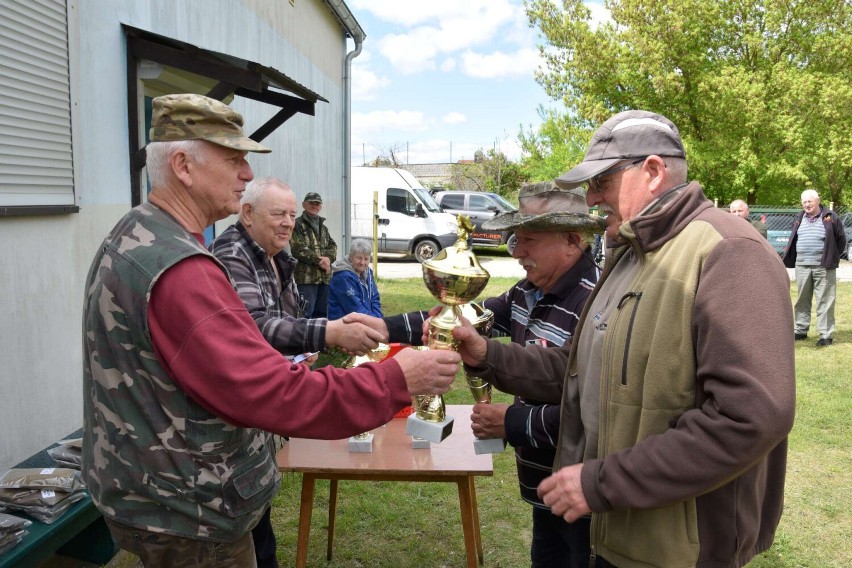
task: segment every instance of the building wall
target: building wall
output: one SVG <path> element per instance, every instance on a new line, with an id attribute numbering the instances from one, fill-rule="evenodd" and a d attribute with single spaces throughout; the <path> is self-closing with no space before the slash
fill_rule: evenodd
<path id="1" fill-rule="evenodd" d="M 69 0 L 73 145 L 76 200 L 81 212 L 74 214 L 0 218 L 0 362 L 0 432 L 0 469 L 9 467 L 82 425 L 82 313 L 83 287 L 89 264 L 103 236 L 130 207 L 127 123 L 126 51 L 121 23 L 276 68 L 331 102 L 317 102 L 315 117 L 296 115 L 263 142 L 274 150 L 268 155 L 252 155 L 249 160 L 257 175 L 274 175 L 292 183 L 299 198 L 309 191 L 318 191 L 326 197 L 324 212 L 333 235 L 342 242 L 343 148 L 343 98 L 342 72 L 346 46 L 342 30 L 322 0 L 298 0 L 293 7 L 288 1 L 234 0 Z M 258 127 L 275 113 L 273 107 L 238 98 L 232 105 L 245 115 L 247 131 Z"/>
<path id="2" fill-rule="evenodd" d="M 444 187 L 451 183 L 453 163 L 435 163 L 431 164 L 404 164 L 399 167 L 410 172 L 426 187 L 431 188 L 440 186 Z"/>

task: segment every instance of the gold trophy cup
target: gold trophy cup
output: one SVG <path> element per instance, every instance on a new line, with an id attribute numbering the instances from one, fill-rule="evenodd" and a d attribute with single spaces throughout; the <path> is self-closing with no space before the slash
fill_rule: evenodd
<path id="1" fill-rule="evenodd" d="M 378 347 L 361 356 L 351 356 L 343 365 L 344 368 L 353 368 L 364 363 L 375 362 L 379 362 L 386 358 L 390 352 L 390 345 L 379 343 Z M 349 452 L 358 453 L 372 453 L 372 443 L 374 436 L 371 432 L 365 432 L 356 435 L 349 438 L 348 443 Z"/>
<path id="2" fill-rule="evenodd" d="M 469 320 L 478 333 L 485 337 L 490 337 L 494 322 L 494 313 L 473 301 L 461 307 L 462 315 Z M 465 378 L 470 391 L 473 396 L 475 403 L 491 403 L 492 397 L 492 385 L 483 378 L 471 376 L 465 373 Z M 492 438 L 484 439 L 474 438 L 474 450 L 476 454 L 483 454 L 500 453 L 505 450 L 506 442 L 503 438 Z"/>
<path id="3" fill-rule="evenodd" d="M 433 258 L 423 263 L 423 276 L 426 286 L 435 298 L 444 306 L 440 313 L 432 318 L 428 327 L 427 344 L 429 349 L 457 350 L 458 342 L 453 338 L 452 330 L 460 325 L 461 307 L 477 297 L 487 285 L 489 274 L 480 264 L 468 245 L 468 239 L 474 228 L 468 216 L 458 216 L 458 238 L 455 244 L 444 249 Z M 439 395 L 418 395 L 414 402 L 415 413 L 409 416 L 406 428 L 408 434 L 438 444 L 452 432 L 452 418 L 447 418 L 443 397 Z"/>

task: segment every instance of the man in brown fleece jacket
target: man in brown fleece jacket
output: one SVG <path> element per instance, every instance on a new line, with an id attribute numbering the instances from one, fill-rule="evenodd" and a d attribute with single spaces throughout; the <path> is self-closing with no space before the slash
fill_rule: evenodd
<path id="1" fill-rule="evenodd" d="M 540 483 L 537 491 L 545 503 L 569 522 L 592 511 L 591 545 L 596 567 L 643 568 L 737 568 L 771 546 L 782 510 L 788 434 L 793 424 L 795 397 L 794 359 L 789 280 L 776 252 L 752 228 L 712 205 L 697 182 L 687 183 L 686 155 L 677 129 L 666 117 L 645 111 L 624 111 L 607 120 L 595 133 L 583 162 L 555 181 L 566 190 L 586 183 L 588 204 L 607 213 L 607 260 L 603 275 L 582 313 L 569 354 L 478 339 L 470 326 L 456 332 L 463 360 L 473 371 L 490 377 L 495 387 L 531 397 L 548 395 L 556 383 L 562 387 L 561 427 L 554 474 Z M 761 322 L 759 330 L 729 315 L 747 311 Z"/>

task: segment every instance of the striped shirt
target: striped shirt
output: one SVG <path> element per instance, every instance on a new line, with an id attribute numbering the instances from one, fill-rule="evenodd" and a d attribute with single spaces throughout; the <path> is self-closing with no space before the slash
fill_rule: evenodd
<path id="1" fill-rule="evenodd" d="M 825 227 L 819 214 L 813 217 L 803 216 L 801 223 L 798 228 L 796 246 L 796 265 L 805 266 L 818 266 L 820 265 L 825 245 Z"/>
<path id="2" fill-rule="evenodd" d="M 482 304 L 495 314 L 493 336 L 510 336 L 513 343 L 524 344 L 534 343 L 554 347 L 561 346 L 570 341 L 584 306 L 600 275 L 600 270 L 586 254 L 564 274 L 550 291 L 545 294 L 524 278 L 499 297 L 486 299 Z M 508 410 L 504 424 L 508 441 L 515 449 L 519 483 L 522 498 L 536 507 L 547 508 L 536 495 L 536 488 L 543 479 L 551 474 L 559 434 L 560 406 L 515 397 L 515 403 Z M 391 342 L 421 344 L 422 324 L 428 314 L 422 311 L 386 317 Z"/>
<path id="3" fill-rule="evenodd" d="M 241 223 L 237 222 L 222 233 L 210 246 L 210 250 L 226 267 L 235 283 L 237 292 L 264 337 L 276 350 L 285 355 L 293 355 L 310 352 L 321 351 L 325 348 L 325 335 L 327 319 L 302 319 L 304 306 L 293 278 L 293 274 L 297 261 L 284 250 L 273 257 L 281 277 L 281 284 L 276 276 L 268 255 L 251 237 Z"/>

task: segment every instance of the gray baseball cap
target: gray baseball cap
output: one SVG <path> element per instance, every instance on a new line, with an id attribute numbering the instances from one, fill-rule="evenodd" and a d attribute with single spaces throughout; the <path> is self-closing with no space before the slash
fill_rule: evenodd
<path id="1" fill-rule="evenodd" d="M 641 110 L 630 110 L 616 114 L 601 125 L 592 137 L 588 150 L 582 162 L 555 180 L 556 185 L 564 189 L 575 188 L 623 160 L 641 158 L 653 155 L 664 157 L 686 157 L 684 147 L 677 128 L 670 120 L 661 115 Z"/>

